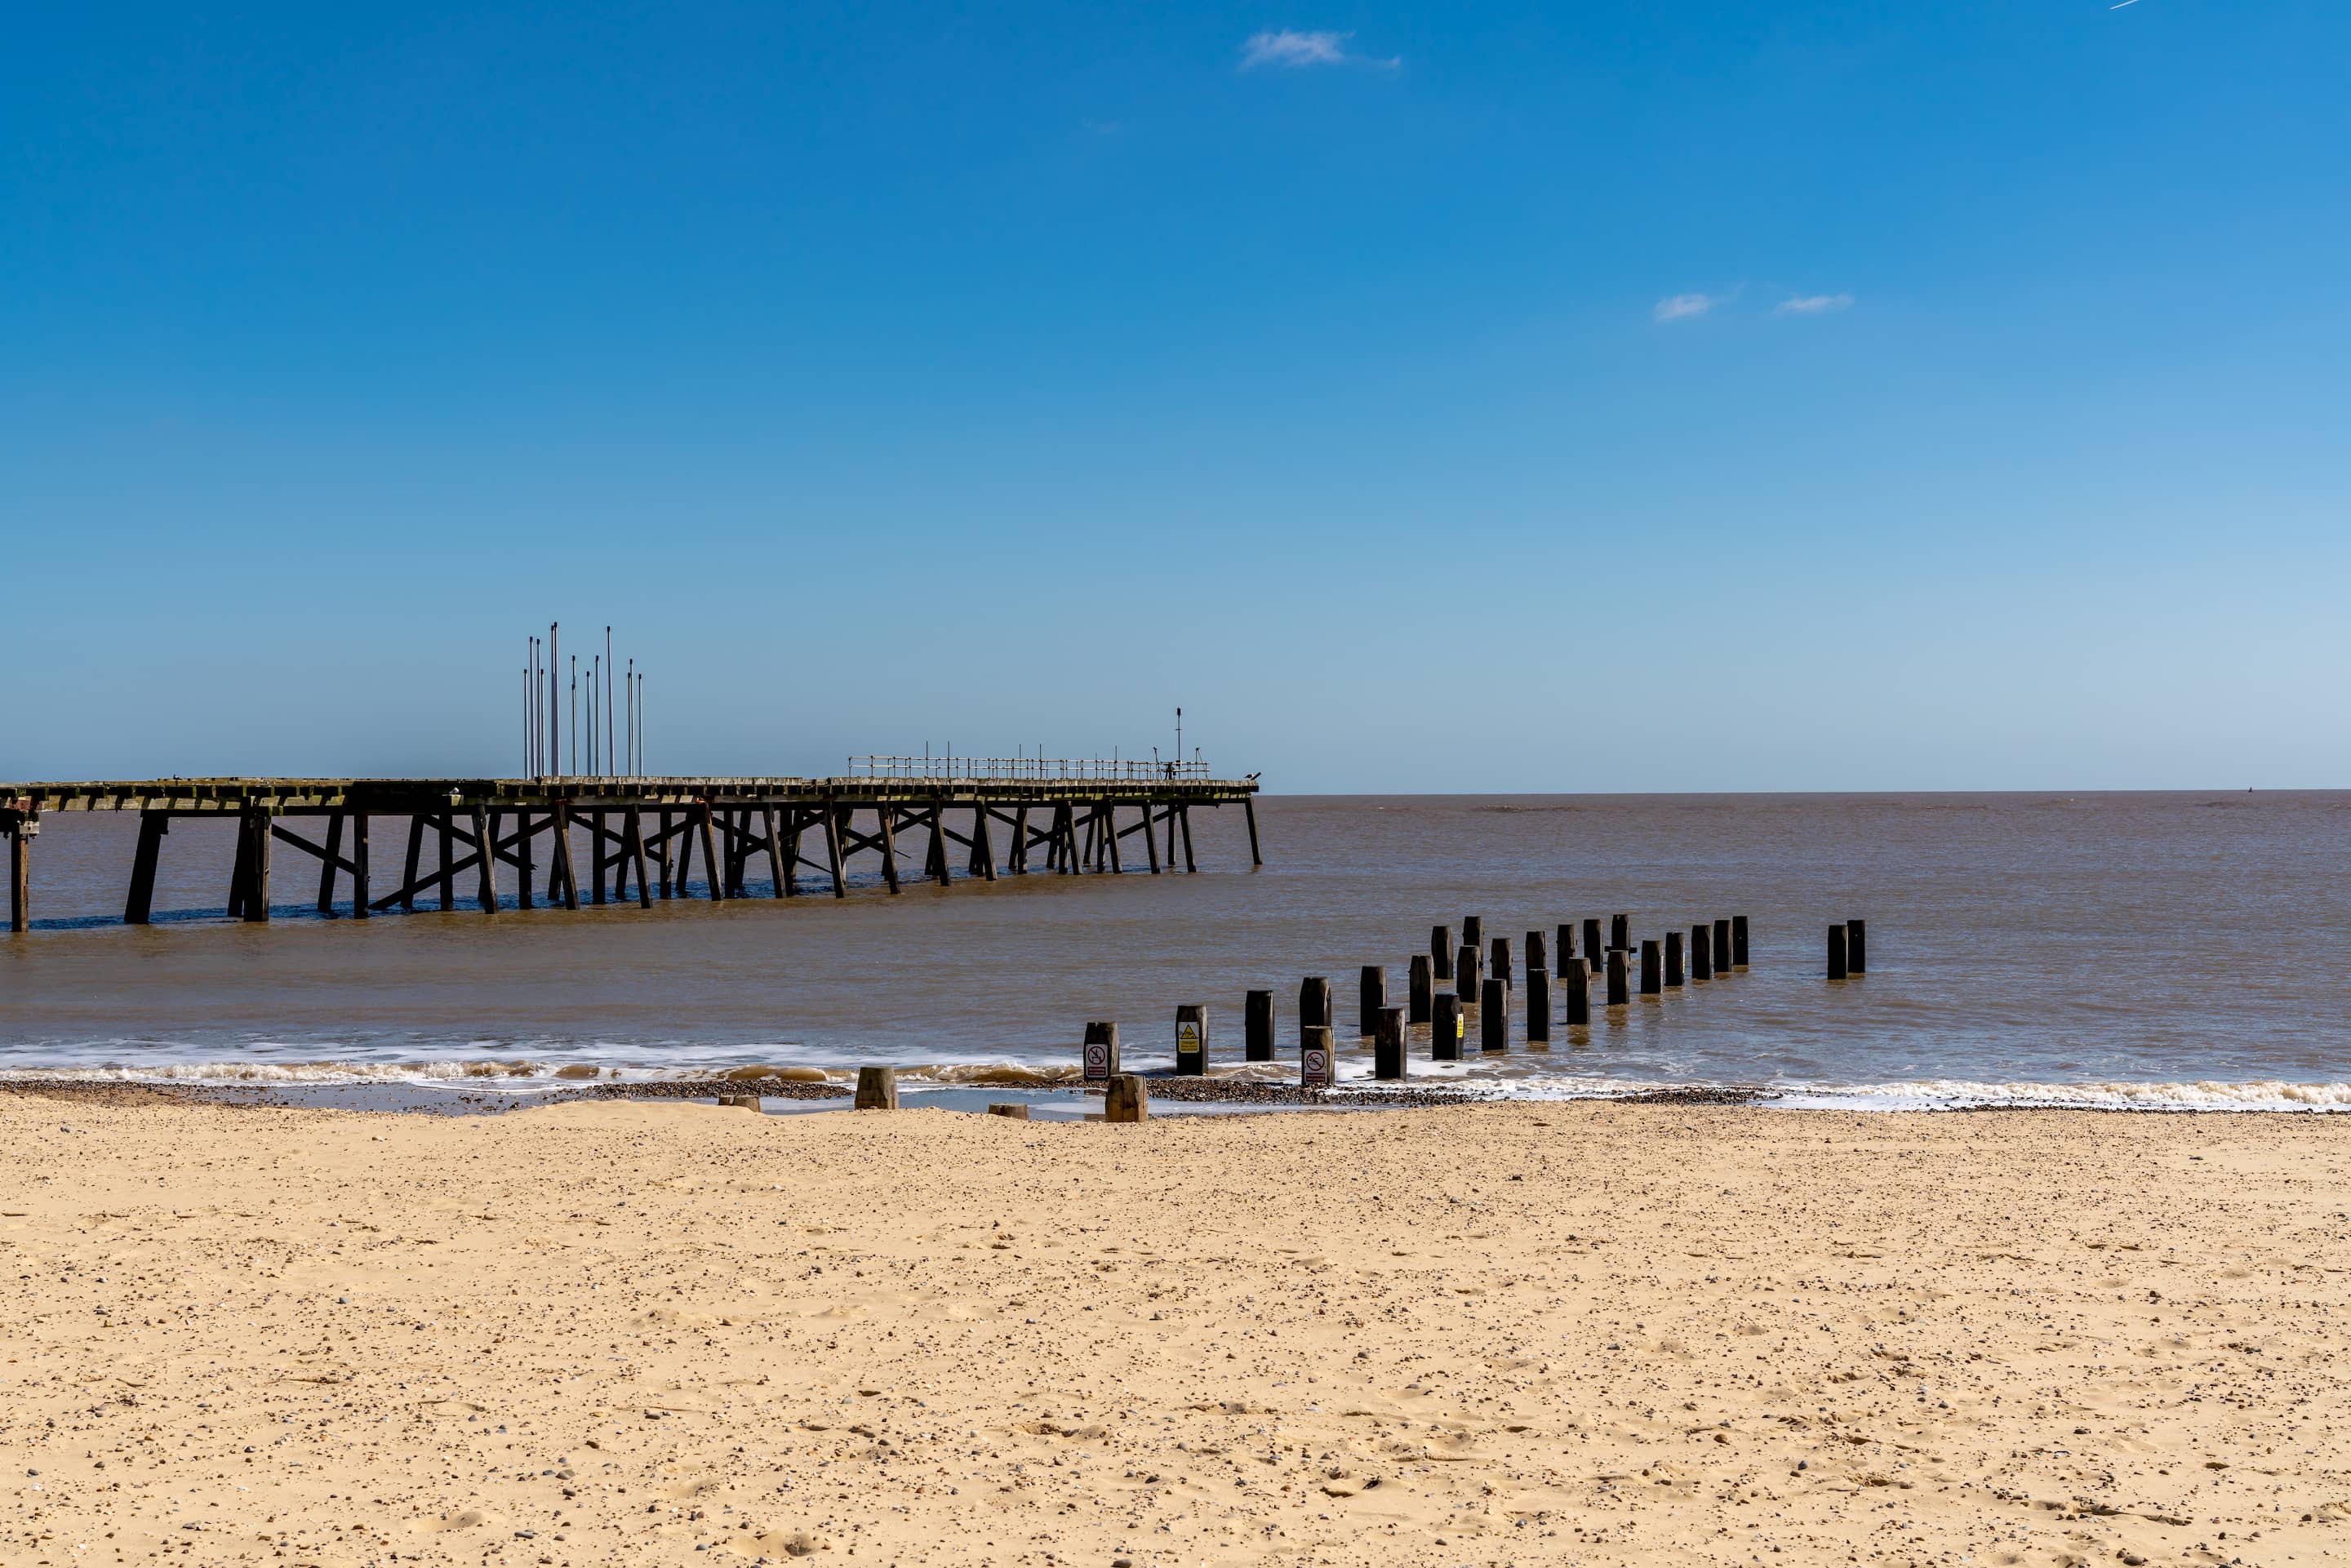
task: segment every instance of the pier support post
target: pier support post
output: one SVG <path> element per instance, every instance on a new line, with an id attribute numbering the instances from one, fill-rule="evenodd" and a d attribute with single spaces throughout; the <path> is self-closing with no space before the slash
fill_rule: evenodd
<path id="1" fill-rule="evenodd" d="M 1434 985 L 1432 957 L 1427 954 L 1416 954 L 1410 959 L 1408 972 L 1407 1022 L 1413 1025 L 1431 1023 L 1433 1013 Z"/>
<path id="2" fill-rule="evenodd" d="M 1245 1002 L 1245 1060 L 1250 1061 L 1272 1061 L 1275 1055 L 1275 1022 L 1273 992 L 1269 989 L 1252 989 L 1247 992 Z"/>
<path id="3" fill-rule="evenodd" d="M 1111 799 L 1105 799 L 1098 809 L 1110 871 L 1115 874 L 1123 874 L 1123 861 L 1116 821 L 1115 804 Z"/>
<path id="4" fill-rule="evenodd" d="M 1827 979 L 1843 980 L 1848 978 L 1847 928 L 1844 924 L 1829 926 L 1827 943 Z"/>
<path id="5" fill-rule="evenodd" d="M 243 918 L 251 923 L 266 923 L 270 917 L 270 873 L 272 839 L 266 808 L 247 807 L 246 814 L 247 849 L 246 887 Z"/>
<path id="6" fill-rule="evenodd" d="M 1381 1014 L 1388 1008 L 1386 970 L 1384 966 L 1367 965 L 1361 967 L 1359 978 L 1359 1036 L 1371 1037 L 1375 1033 Z"/>
<path id="7" fill-rule="evenodd" d="M 1399 1081 L 1406 1078 L 1406 1064 L 1405 1009 L 1397 1007 L 1382 1007 L 1374 1019 L 1374 1078 L 1383 1081 Z"/>
<path id="8" fill-rule="evenodd" d="M 992 840 L 991 809 L 983 801 L 973 807 L 972 851 L 976 867 L 983 881 L 991 883 L 997 880 L 998 871 Z"/>
<path id="9" fill-rule="evenodd" d="M 1258 827 L 1254 812 L 1254 795 L 1244 797 L 1243 802 L 1249 838 L 1252 867 L 1260 868 L 1263 863 L 1259 848 Z"/>
<path id="10" fill-rule="evenodd" d="M 450 813 L 444 810 L 434 818 L 438 854 L 436 882 L 440 910 L 453 913 L 456 901 L 454 865 L 454 821 Z"/>
<path id="11" fill-rule="evenodd" d="M 1580 956 L 1563 960 L 1562 979 L 1563 1006 L 1562 1021 L 1568 1027 L 1586 1027 L 1590 1021 L 1590 979 L 1587 961 Z"/>
<path id="12" fill-rule="evenodd" d="M 1717 975 L 1728 977 L 1732 968 L 1730 955 L 1732 945 L 1731 922 L 1727 918 L 1719 918 L 1712 923 L 1711 954 Z"/>
<path id="13" fill-rule="evenodd" d="M 344 828 L 344 813 L 336 810 L 329 815 L 323 855 L 321 861 L 316 903 L 316 912 L 324 916 L 332 917 L 336 875 L 341 855 L 341 843 Z"/>
<path id="14" fill-rule="evenodd" d="M 1497 977 L 1489 977 L 1481 983 L 1480 1002 L 1481 1046 L 1486 1052 L 1508 1051 L 1511 1027 L 1509 1003 L 1509 984 Z"/>
<path id="15" fill-rule="evenodd" d="M 1703 925 L 1692 925 L 1690 933 L 1689 960 L 1691 978 L 1695 981 L 1710 980 L 1713 972 L 1710 926 Z"/>
<path id="16" fill-rule="evenodd" d="M 371 902 L 370 815 L 364 812 L 354 812 L 351 816 L 351 854 L 354 919 L 364 920 L 371 917 Z"/>
<path id="17" fill-rule="evenodd" d="M 1450 982 L 1454 977 L 1455 949 L 1450 925 L 1440 924 L 1432 926 L 1429 956 L 1431 960 L 1433 979 Z"/>
<path id="18" fill-rule="evenodd" d="M 597 810 L 589 813 L 590 882 L 590 903 L 601 906 L 607 902 L 607 875 L 611 858 L 608 846 L 608 823 L 606 811 Z"/>
<path id="19" fill-rule="evenodd" d="M 1461 1061 L 1464 1034 L 1463 1009 L 1458 997 L 1451 992 L 1442 992 L 1434 996 L 1432 1012 L 1431 1055 L 1433 1061 Z"/>
<path id="20" fill-rule="evenodd" d="M 1848 970 L 1851 975 L 1864 974 L 1866 968 L 1865 920 L 1851 919 L 1846 922 Z"/>
<path id="21" fill-rule="evenodd" d="M 1626 950 L 1622 947 L 1610 947 L 1606 956 L 1606 1004 L 1612 1008 L 1625 1006 L 1629 1000 L 1627 979 Z"/>
<path id="22" fill-rule="evenodd" d="M 838 899 L 846 897 L 844 862 L 841 834 L 841 810 L 829 800 L 824 807 L 824 820 L 830 872 L 834 897 Z"/>
<path id="23" fill-rule="evenodd" d="M 782 807 L 784 816 L 781 842 L 783 871 L 782 893 L 784 896 L 797 896 L 799 891 L 797 883 L 798 871 L 800 864 L 802 835 L 809 820 L 802 809 L 795 805 Z"/>
<path id="24" fill-rule="evenodd" d="M 787 861 L 776 821 L 775 810 L 771 805 L 759 808 L 767 855 L 769 862 L 773 884 L 772 896 L 779 899 L 788 896 L 792 890 L 790 862 Z M 635 832 L 636 813 L 632 808 L 631 814 L 632 833 Z M 642 862 L 642 848 L 640 843 L 639 857 Z"/>
<path id="25" fill-rule="evenodd" d="M 27 813 L 16 816 L 7 831 L 10 931 L 16 935 L 25 935 L 29 931 L 30 909 L 29 883 L 30 841 L 37 830 L 37 821 Z"/>
<path id="26" fill-rule="evenodd" d="M 886 804 L 877 808 L 876 812 L 881 841 L 885 883 L 893 896 L 901 892 L 894 839 L 895 808 Z"/>
<path id="27" fill-rule="evenodd" d="M 673 858 L 673 814 L 668 809 L 661 809 L 657 816 L 657 862 L 660 897 L 665 901 L 674 897 Z"/>
<path id="28" fill-rule="evenodd" d="M 696 825 L 704 861 L 710 902 L 719 902 L 725 900 L 727 872 L 726 862 L 717 853 L 712 807 L 706 800 L 697 804 Z"/>
<path id="29" fill-rule="evenodd" d="M 1681 988 L 1685 982 L 1685 954 L 1683 935 L 1677 930 L 1668 932 L 1665 938 L 1665 986 L 1669 988 Z"/>
<path id="30" fill-rule="evenodd" d="M 471 810 L 471 822 L 478 852 L 477 873 L 477 900 L 483 914 L 496 915 L 498 908 L 496 876 L 495 841 L 488 814 L 478 805 Z"/>
<path id="31" fill-rule="evenodd" d="M 1547 967 L 1530 966 L 1527 971 L 1528 985 L 1526 994 L 1527 1025 L 1526 1032 L 1529 1042 L 1542 1041 L 1547 1043 L 1551 1038 L 1552 1007 L 1550 975 Z"/>
<path id="32" fill-rule="evenodd" d="M 567 910 L 575 911 L 580 907 L 569 800 L 558 800 L 555 805 L 552 823 L 553 840 L 550 857 L 550 904 L 556 899 L 554 885 L 559 883 L 561 902 Z"/>
<path id="33" fill-rule="evenodd" d="M 1178 818 L 1181 828 L 1184 852 L 1185 869 L 1187 873 L 1196 873 L 1196 865 L 1194 856 L 1193 841 L 1189 825 L 1188 802 L 1178 807 Z"/>
<path id="34" fill-rule="evenodd" d="M 1749 967 L 1749 917 L 1745 915 L 1734 915 L 1731 922 L 1732 952 L 1730 960 L 1735 967 Z"/>
<path id="35" fill-rule="evenodd" d="M 123 919 L 129 925 L 147 925 L 151 921 L 153 889 L 162 839 L 169 832 L 169 813 L 157 810 L 141 811 L 139 835 Z"/>
<path id="36" fill-rule="evenodd" d="M 400 901 L 403 913 L 413 913 L 416 907 L 415 897 L 421 863 L 425 821 L 422 815 L 413 814 L 410 818 L 404 864 L 404 873 L 400 890 Z"/>
<path id="37" fill-rule="evenodd" d="M 521 808 L 514 813 L 516 831 L 512 860 L 517 869 L 517 908 L 527 911 L 535 908 L 534 881 L 535 872 L 533 843 L 535 830 L 532 812 Z M 498 823 L 494 812 L 493 831 L 497 832 Z"/>
<path id="38" fill-rule="evenodd" d="M 1029 837 L 1028 821 L 1029 807 L 1024 804 L 1015 809 L 1011 842 L 1007 859 L 1006 871 L 1008 875 L 1026 875 L 1028 871 Z"/>
<path id="39" fill-rule="evenodd" d="M 1179 1004 L 1176 1009 L 1176 1072 L 1180 1075 L 1197 1076 L 1206 1074 L 1209 1042 L 1207 1010 L 1205 1004 Z"/>
<path id="40" fill-rule="evenodd" d="M 641 810 L 633 805 L 626 809 L 624 822 L 624 851 L 633 862 L 640 908 L 649 909 L 653 906 L 653 895 L 648 867 Z"/>
<path id="41" fill-rule="evenodd" d="M 1662 974 L 1660 944 L 1656 938 L 1643 939 L 1641 946 L 1639 978 L 1640 994 L 1644 996 L 1662 996 Z"/>

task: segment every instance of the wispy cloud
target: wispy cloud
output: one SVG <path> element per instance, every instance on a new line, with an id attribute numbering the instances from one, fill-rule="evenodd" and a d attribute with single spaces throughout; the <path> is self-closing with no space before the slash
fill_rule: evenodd
<path id="1" fill-rule="evenodd" d="M 1303 31 L 1285 29 L 1256 33 L 1242 45 L 1240 68 L 1246 70 L 1265 67 L 1297 68 L 1314 66 L 1368 65 L 1387 70 L 1401 66 L 1400 57 L 1379 60 L 1353 51 L 1346 43 L 1354 35 L 1331 31 Z"/>
<path id="2" fill-rule="evenodd" d="M 1849 293 L 1796 297 L 1782 301 L 1774 308 L 1774 313 L 1782 314 L 1815 315 L 1845 309 L 1855 304 L 1854 297 Z"/>
<path id="3" fill-rule="evenodd" d="M 1654 319 L 1660 323 L 1696 318 L 1708 313 L 1727 297 L 1711 296 L 1702 293 L 1684 293 L 1660 299 L 1653 308 Z"/>

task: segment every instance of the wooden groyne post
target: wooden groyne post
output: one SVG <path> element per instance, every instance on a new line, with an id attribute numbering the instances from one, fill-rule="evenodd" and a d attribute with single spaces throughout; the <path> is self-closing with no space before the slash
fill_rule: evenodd
<path id="1" fill-rule="evenodd" d="M 1527 971 L 1526 1003 L 1528 1040 L 1548 1042 L 1551 1038 L 1552 1007 L 1550 976 L 1547 968 L 1531 965 Z"/>
<path id="2" fill-rule="evenodd" d="M 1407 1022 L 1414 1026 L 1431 1022 L 1435 991 L 1431 955 L 1417 954 L 1411 956 L 1408 970 Z"/>
<path id="3" fill-rule="evenodd" d="M 1736 967 L 1744 967 L 1749 966 L 1749 923 L 1747 915 L 1736 915 L 1732 917 L 1732 952 L 1731 961 Z"/>
<path id="4" fill-rule="evenodd" d="M 1302 1086 L 1326 1088 L 1335 1084 L 1336 1073 L 1333 1030 L 1328 1025 L 1311 1025 L 1301 1028 L 1301 1079 Z"/>
<path id="5" fill-rule="evenodd" d="M 1685 982 L 1685 966 L 1684 941 L 1682 935 L 1678 930 L 1669 931 L 1665 938 L 1665 986 L 1669 988 L 1681 988 Z"/>
<path id="6" fill-rule="evenodd" d="M 1690 933 L 1690 970 L 1692 980 L 1709 980 L 1712 975 L 1710 928 L 1704 925 L 1692 925 Z"/>
<path id="7" fill-rule="evenodd" d="M 1197 1076 L 1206 1074 L 1208 1051 L 1208 1023 L 1207 1009 L 1205 1004 L 1179 1004 L 1176 1009 L 1176 1071 L 1178 1075 Z"/>
<path id="8" fill-rule="evenodd" d="M 1273 992 L 1269 989 L 1251 989 L 1247 994 L 1245 1003 L 1245 1060 L 1250 1061 L 1273 1061 L 1275 1054 L 1275 1022 Z"/>
<path id="9" fill-rule="evenodd" d="M 1387 977 L 1384 966 L 1366 965 L 1361 967 L 1359 977 L 1359 1037 L 1368 1038 L 1376 1035 L 1381 1016 L 1388 1007 Z"/>
<path id="10" fill-rule="evenodd" d="M 1432 927 L 1429 956 L 1431 960 L 1434 979 L 1448 981 L 1454 979 L 1454 948 L 1450 925 L 1439 924 Z"/>
<path id="11" fill-rule="evenodd" d="M 1483 982 L 1480 1003 L 1481 1045 L 1484 1051 L 1507 1051 L 1510 1045 L 1511 1021 L 1507 981 L 1489 976 Z"/>
<path id="12" fill-rule="evenodd" d="M 1851 919 L 1846 922 L 1847 938 L 1847 959 L 1849 973 L 1856 975 L 1865 973 L 1866 967 L 1865 920 Z"/>
<path id="13" fill-rule="evenodd" d="M 1625 1006 L 1629 1001 L 1627 980 L 1626 950 L 1620 946 L 1610 946 L 1606 956 L 1606 1004 L 1611 1007 Z"/>
<path id="14" fill-rule="evenodd" d="M 1403 1080 L 1406 1075 L 1406 1031 L 1403 1009 L 1398 1007 L 1382 1007 L 1374 1020 L 1374 1077 L 1379 1080 Z"/>
<path id="15" fill-rule="evenodd" d="M 1115 1020 L 1096 1020 L 1086 1023 L 1082 1051 L 1082 1077 L 1087 1083 L 1106 1082 L 1121 1071 L 1119 1030 Z"/>
<path id="16" fill-rule="evenodd" d="M 1712 938 L 1711 950 L 1714 965 L 1718 974 L 1727 977 L 1731 973 L 1731 952 L 1732 930 L 1730 919 L 1724 917 L 1712 922 Z"/>
<path id="17" fill-rule="evenodd" d="M 1431 1056 L 1433 1061 L 1460 1061 L 1465 1032 L 1463 1012 L 1458 997 L 1453 992 L 1441 992 L 1433 998 Z"/>
<path id="18" fill-rule="evenodd" d="M 1842 923 L 1829 927 L 1827 941 L 1827 979 L 1841 980 L 1848 977 L 1847 926 Z"/>
<path id="19" fill-rule="evenodd" d="M 1581 957 L 1570 957 L 1563 961 L 1562 970 L 1563 1009 L 1562 1022 L 1569 1027 L 1589 1026 L 1590 1019 L 1590 979 L 1586 960 Z"/>
<path id="20" fill-rule="evenodd" d="M 1658 996 L 1662 994 L 1661 945 L 1657 939 L 1650 938 L 1642 940 L 1640 952 L 1639 988 L 1642 996 Z"/>

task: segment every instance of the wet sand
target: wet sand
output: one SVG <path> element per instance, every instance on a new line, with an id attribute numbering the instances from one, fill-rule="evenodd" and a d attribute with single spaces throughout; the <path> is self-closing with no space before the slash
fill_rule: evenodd
<path id="1" fill-rule="evenodd" d="M 1699 1105 L 1469 1105 L 1362 1116 L 1196 1116 L 1123 1127 L 923 1112 L 766 1117 L 688 1103 L 574 1103 L 482 1118 L 235 1106 L 127 1094 L 0 1098 L 0 1562 L 548 1564 L 823 1561 L 1032 1563 L 1705 1562 L 2314 1563 L 2351 1549 L 2341 1356 L 2351 1124 L 2288 1115 L 1855 1114 Z"/>

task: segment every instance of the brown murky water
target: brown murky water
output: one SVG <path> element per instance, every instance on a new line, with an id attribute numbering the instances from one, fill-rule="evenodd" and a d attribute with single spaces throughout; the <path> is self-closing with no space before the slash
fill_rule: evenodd
<path id="1" fill-rule="evenodd" d="M 1071 1072 L 1084 1019 L 1120 1019 L 1130 1065 L 1167 1060 L 1177 1002 L 1207 1003 L 1217 1061 L 1238 1060 L 1243 993 L 1269 986 L 1279 995 L 1284 1074 L 1292 1071 L 1299 977 L 1331 976 L 1343 1024 L 1353 1022 L 1358 966 L 1386 963 L 1395 996 L 1432 924 L 1482 914 L 1490 936 L 1629 911 L 1635 937 L 1738 913 L 1753 924 L 1750 971 L 1632 1006 L 1551 1043 L 1468 1063 L 1466 1079 L 1523 1094 L 1654 1083 L 1767 1084 L 1849 1103 L 2017 1101 L 2291 1107 L 2351 1103 L 2351 793 L 2257 794 L 1281 798 L 1260 802 L 1269 865 L 1251 873 L 1239 813 L 1203 814 L 1199 875 L 1029 876 L 886 894 L 868 855 L 851 895 L 671 904 L 486 915 L 469 906 L 358 922 L 309 913 L 300 857 L 280 851 L 277 917 L 264 927 L 223 919 L 232 830 L 183 821 L 169 838 L 152 927 L 119 924 L 134 819 L 52 815 L 37 842 L 35 932 L 0 941 L 0 1072 L 104 1070 L 139 1075 L 437 1079 L 474 1072 L 535 1082 L 567 1065 L 654 1075 L 758 1063 L 842 1068 L 884 1059 L 961 1081 L 1016 1082 Z M 1870 974 L 1838 986 L 1823 978 L 1825 927 L 1855 915 L 1870 921 Z"/>

